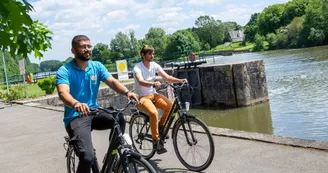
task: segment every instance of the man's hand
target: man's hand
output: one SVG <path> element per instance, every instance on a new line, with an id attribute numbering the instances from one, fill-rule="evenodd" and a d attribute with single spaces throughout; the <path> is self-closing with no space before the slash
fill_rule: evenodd
<path id="1" fill-rule="evenodd" d="M 73 108 L 79 113 L 79 117 L 87 117 L 90 112 L 90 110 L 87 104 L 78 102 L 78 103 L 75 104 Z"/>
<path id="2" fill-rule="evenodd" d="M 138 102 L 139 105 L 139 99 L 138 98 L 139 96 L 137 94 L 132 92 L 128 92 L 127 95 L 128 99 L 133 99 Z"/>
<path id="3" fill-rule="evenodd" d="M 156 81 L 153 83 L 153 87 L 157 88 L 157 89 L 161 87 L 161 82 L 160 81 Z"/>
<path id="4" fill-rule="evenodd" d="M 184 78 L 185 79 L 180 79 L 180 83 L 188 83 L 188 80 Z"/>

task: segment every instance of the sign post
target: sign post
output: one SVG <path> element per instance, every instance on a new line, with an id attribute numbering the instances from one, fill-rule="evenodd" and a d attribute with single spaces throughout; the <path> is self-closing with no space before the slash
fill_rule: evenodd
<path id="1" fill-rule="evenodd" d="M 120 61 L 116 61 L 116 65 L 118 74 L 118 80 L 125 80 L 129 79 L 127 67 L 127 61 L 125 60 L 118 60 Z"/>
<path id="2" fill-rule="evenodd" d="M 4 52 L 2 52 L 3 58 L 3 63 L 5 76 L 6 84 L 7 88 L 8 96 L 10 95 L 9 89 L 8 80 L 6 69 L 6 65 L 5 61 Z"/>
<path id="3" fill-rule="evenodd" d="M 24 85 L 25 95 L 25 99 L 27 96 L 26 86 L 25 75 L 25 66 L 24 59 L 20 60 L 19 61 L 19 65 L 20 73 L 23 77 Z"/>

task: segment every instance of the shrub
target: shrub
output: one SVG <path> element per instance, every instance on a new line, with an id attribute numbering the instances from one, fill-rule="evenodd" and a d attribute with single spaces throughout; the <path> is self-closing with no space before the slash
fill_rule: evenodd
<path id="1" fill-rule="evenodd" d="M 263 50 L 264 48 L 264 44 L 265 38 L 262 36 L 258 34 L 256 34 L 255 37 L 255 45 L 254 50 L 259 51 Z"/>
<path id="2" fill-rule="evenodd" d="M 24 98 L 24 86 L 22 85 L 11 85 L 9 88 L 10 95 L 8 95 L 7 90 L 2 90 L 4 91 L 0 92 L 0 98 L 4 100 L 5 101 L 17 100 L 18 99 Z"/>
<path id="3" fill-rule="evenodd" d="M 52 94 L 54 92 L 56 85 L 55 87 L 56 82 L 56 78 L 54 77 L 49 77 L 39 80 L 38 81 L 38 85 L 42 90 L 46 92 L 46 94 Z"/>

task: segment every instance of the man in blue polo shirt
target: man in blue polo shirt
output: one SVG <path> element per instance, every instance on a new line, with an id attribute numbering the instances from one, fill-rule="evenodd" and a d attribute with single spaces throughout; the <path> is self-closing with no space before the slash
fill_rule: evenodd
<path id="1" fill-rule="evenodd" d="M 92 52 L 92 46 L 88 37 L 83 35 L 78 35 L 73 38 L 71 51 L 74 55 L 74 59 L 60 67 L 57 72 L 56 81 L 57 90 L 60 98 L 65 105 L 64 110 L 64 122 L 66 130 L 71 138 L 76 137 L 76 139 L 73 143 L 76 152 L 79 158 L 79 164 L 77 169 L 77 173 L 90 173 L 92 164 L 94 160 L 94 154 L 91 133 L 92 129 L 99 130 L 105 130 L 113 127 L 114 121 L 108 113 L 101 111 L 96 116 L 89 116 L 90 110 L 89 108 L 96 108 L 100 106 L 97 103 L 97 98 L 100 82 L 101 81 L 105 82 L 110 87 L 117 92 L 126 95 L 129 99 L 132 98 L 138 101 L 138 95 L 129 91 L 126 87 L 113 77 L 111 75 L 104 66 L 104 65 L 99 62 L 90 60 Z M 118 121 L 121 127 L 122 132 L 124 133 L 125 127 L 125 121 L 122 116 L 118 116 Z"/>

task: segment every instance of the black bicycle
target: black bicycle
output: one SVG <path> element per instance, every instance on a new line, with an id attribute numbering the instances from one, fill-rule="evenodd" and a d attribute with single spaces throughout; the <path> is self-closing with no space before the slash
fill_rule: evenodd
<path id="1" fill-rule="evenodd" d="M 160 138 L 160 142 L 165 143 L 165 138 L 172 126 L 172 134 L 174 150 L 178 158 L 183 165 L 190 170 L 195 171 L 201 171 L 206 169 L 211 163 L 214 157 L 215 149 L 212 135 L 209 130 L 206 124 L 195 116 L 189 113 L 189 102 L 185 102 L 185 108 L 182 107 L 179 96 L 180 93 L 187 88 L 193 89 L 190 85 L 185 83 L 178 85 L 166 84 L 163 88 L 171 87 L 174 89 L 175 99 L 167 119 L 165 123 L 161 129 L 159 129 Z M 152 136 L 150 130 L 149 116 L 140 110 L 134 109 L 130 121 L 129 133 L 132 139 L 132 143 L 135 150 L 139 152 L 145 159 L 149 159 L 154 156 L 155 152 L 152 141 Z"/>
<path id="2" fill-rule="evenodd" d="M 101 171 L 95 154 L 94 163 L 92 167 L 92 173 L 123 173 L 140 172 L 157 173 L 154 169 L 149 163 L 148 161 L 144 159 L 141 155 L 132 149 L 130 137 L 126 134 L 122 134 L 119 124 L 115 118 L 113 118 L 115 121 L 114 126 L 111 131 L 109 137 L 110 141 L 108 150 L 104 157 L 103 161 L 103 165 Z M 66 151 L 67 171 L 69 173 L 75 173 L 77 168 L 78 162 L 78 158 L 75 153 L 72 143 L 75 139 L 71 139 L 67 136 L 65 136 L 65 140 L 64 147 Z M 123 116 L 122 112 L 131 104 L 137 104 L 132 98 L 123 109 L 114 109 L 113 107 L 105 109 L 103 108 L 91 109 L 91 115 L 95 113 L 99 110 L 104 111 L 114 116 Z"/>

